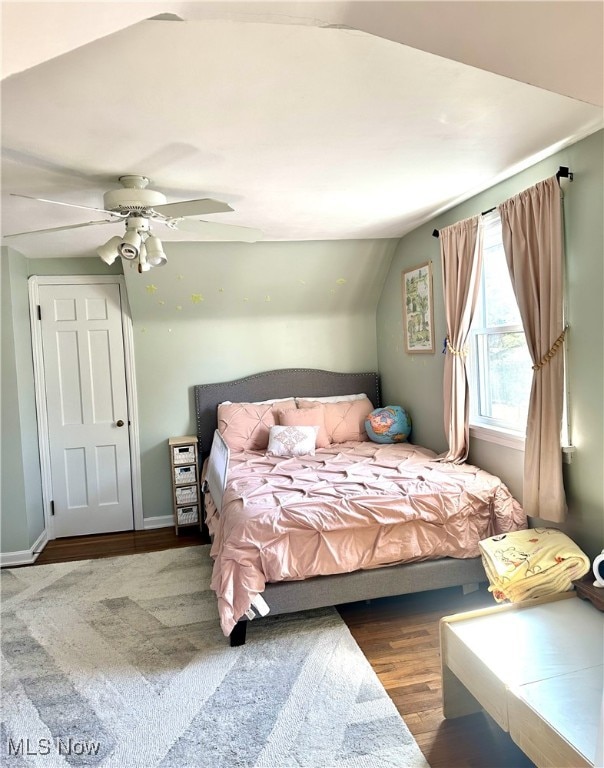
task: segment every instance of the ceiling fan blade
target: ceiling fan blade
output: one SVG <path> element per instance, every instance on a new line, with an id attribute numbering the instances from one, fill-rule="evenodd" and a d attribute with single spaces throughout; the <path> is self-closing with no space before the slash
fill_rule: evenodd
<path id="1" fill-rule="evenodd" d="M 162 204 L 154 206 L 154 210 L 170 218 L 178 218 L 215 213 L 229 212 L 234 210 L 231 206 L 226 203 L 208 198 L 208 199 L 191 200 L 172 203 Z"/>
<path id="2" fill-rule="evenodd" d="M 116 222 L 108 220 L 102 220 L 98 221 L 94 221 L 71 225 L 28 231 L 3 235 L 4 238 L 9 238 L 33 234 L 37 234 L 61 231 L 96 225 L 116 223 Z"/>
<path id="3" fill-rule="evenodd" d="M 37 201 L 81 209 L 87 210 L 91 210 L 122 218 L 124 218 L 120 214 L 107 210 L 95 207 L 73 204 L 60 201 L 36 197 L 14 193 L 10 193 L 10 195 L 18 197 Z"/>
<path id="4" fill-rule="evenodd" d="M 263 239 L 263 232 L 258 229 L 214 222 L 207 222 L 199 220 L 185 220 L 177 222 L 176 230 L 181 231 L 196 233 L 200 235 L 200 240 L 218 240 L 233 241 L 254 242 Z"/>

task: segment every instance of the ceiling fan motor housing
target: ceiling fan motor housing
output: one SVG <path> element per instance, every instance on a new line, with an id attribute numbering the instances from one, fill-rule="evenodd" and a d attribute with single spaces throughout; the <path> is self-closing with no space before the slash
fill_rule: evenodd
<path id="1" fill-rule="evenodd" d="M 109 211 L 126 212 L 146 211 L 158 205 L 162 205 L 167 202 L 167 198 L 161 193 L 153 190 L 130 188 L 124 188 L 109 191 L 104 194 L 104 208 Z"/>

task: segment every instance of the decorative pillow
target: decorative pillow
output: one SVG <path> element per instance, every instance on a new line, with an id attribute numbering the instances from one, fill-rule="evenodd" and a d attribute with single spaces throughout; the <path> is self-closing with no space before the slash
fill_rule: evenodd
<path id="1" fill-rule="evenodd" d="M 370 440 L 379 443 L 394 443 L 405 442 L 408 438 L 411 431 L 411 419 L 404 409 L 400 406 L 388 406 L 376 409 L 369 414 L 365 422 L 366 430 Z"/>
<path id="2" fill-rule="evenodd" d="M 316 440 L 316 448 L 324 448 L 330 446 L 330 441 L 325 426 L 325 417 L 323 405 L 316 405 L 318 406 L 305 409 L 278 410 L 278 417 L 279 424 L 285 426 L 317 426 L 318 430 Z"/>
<path id="3" fill-rule="evenodd" d="M 345 402 L 357 400 L 362 400 L 368 396 L 364 393 L 359 393 L 359 394 L 318 397 L 307 397 L 301 398 L 295 397 L 296 401 L 302 400 L 320 403 Z"/>
<path id="4" fill-rule="evenodd" d="M 277 409 L 286 406 L 295 407 L 294 399 L 281 402 L 278 406 L 269 404 L 241 403 L 223 403 L 218 406 L 217 412 L 218 430 L 231 450 L 236 451 L 252 450 L 265 451 L 268 445 L 270 427 L 277 424 Z"/>
<path id="5" fill-rule="evenodd" d="M 365 420 L 373 409 L 373 404 L 366 396 L 361 399 L 351 401 L 329 402 L 322 404 L 325 412 L 325 425 L 329 439 L 333 443 L 340 443 L 350 441 L 367 441 L 368 437 L 365 428 Z M 300 409 L 315 408 L 316 404 L 312 401 L 300 399 L 296 402 Z"/>
<path id="6" fill-rule="evenodd" d="M 290 456 L 315 455 L 315 444 L 318 427 L 314 426 L 283 426 L 277 425 L 270 428 L 270 433 L 267 454 L 278 456 Z"/>

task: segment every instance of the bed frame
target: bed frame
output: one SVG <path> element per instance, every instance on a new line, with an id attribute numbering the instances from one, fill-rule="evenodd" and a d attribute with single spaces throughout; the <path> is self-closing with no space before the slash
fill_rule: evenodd
<path id="1" fill-rule="evenodd" d="M 463 586 L 467 592 L 480 582 L 487 581 L 480 557 L 464 560 L 449 558 L 357 571 L 340 575 L 322 576 L 300 581 L 268 583 L 263 594 L 270 607 L 270 616 L 364 600 L 456 586 Z M 202 461 L 209 453 L 214 433 L 217 426 L 217 405 L 223 401 L 246 402 L 285 397 L 302 397 L 344 395 L 365 392 L 376 408 L 381 405 L 379 376 L 376 372 L 356 373 L 339 373 L 314 369 L 282 369 L 265 372 L 228 382 L 196 385 L 194 391 L 197 431 Z M 229 637 L 232 646 L 243 645 L 248 621 L 242 618 Z"/>

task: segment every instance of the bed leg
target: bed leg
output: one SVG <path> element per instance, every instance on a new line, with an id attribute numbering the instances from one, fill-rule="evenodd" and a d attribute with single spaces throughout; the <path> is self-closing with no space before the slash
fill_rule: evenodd
<path id="1" fill-rule="evenodd" d="M 229 636 L 230 642 L 230 647 L 236 647 L 244 645 L 246 640 L 247 620 L 243 619 L 238 621 Z"/>
<path id="2" fill-rule="evenodd" d="M 463 584 L 462 587 L 462 591 L 463 595 L 466 595 L 476 591 L 480 588 L 478 583 L 470 583 L 468 584 Z"/>

